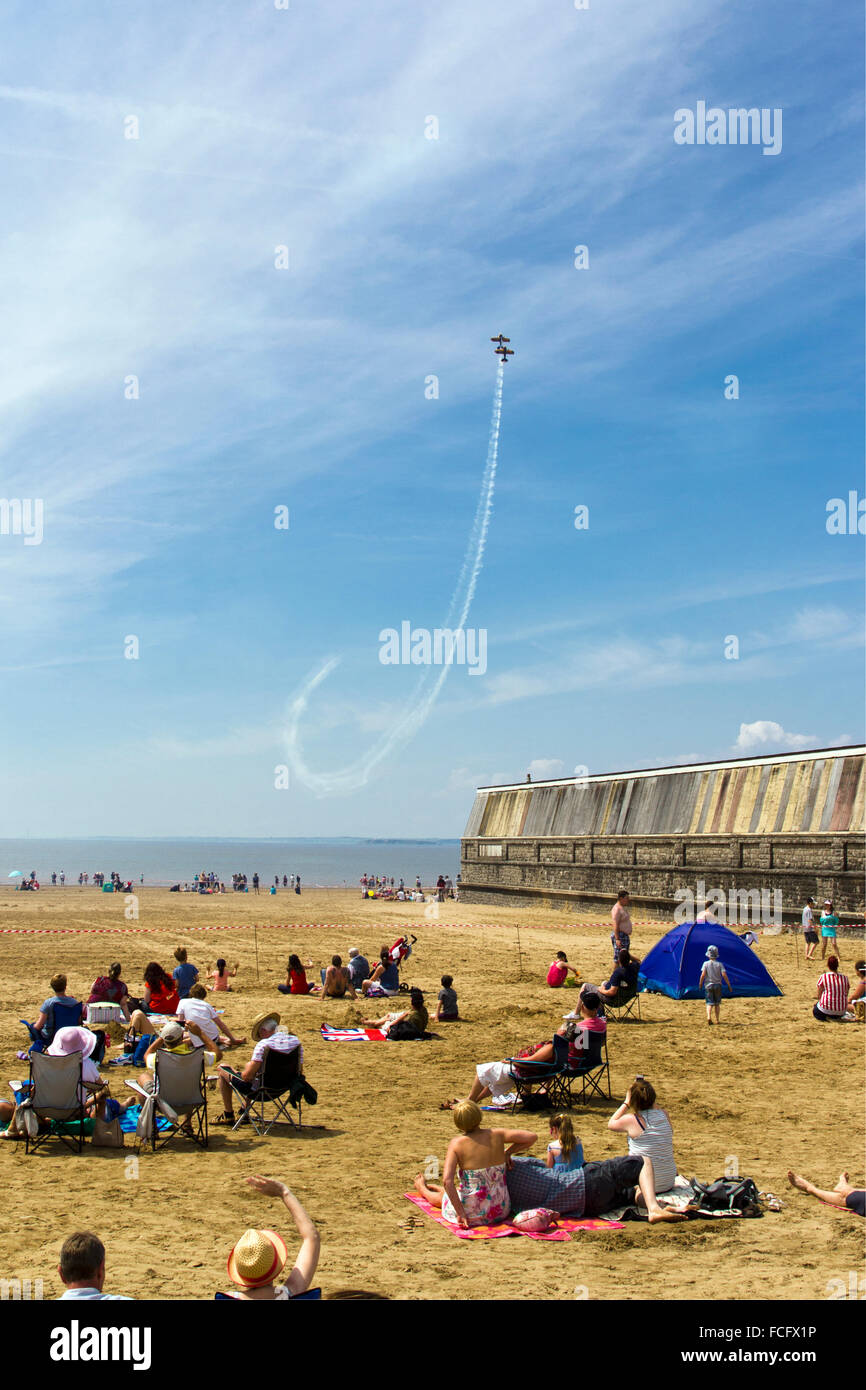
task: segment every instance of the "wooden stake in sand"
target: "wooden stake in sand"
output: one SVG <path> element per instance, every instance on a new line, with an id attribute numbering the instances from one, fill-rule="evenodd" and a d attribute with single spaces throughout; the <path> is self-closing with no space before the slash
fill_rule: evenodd
<path id="1" fill-rule="evenodd" d="M 519 925 L 516 925 L 518 956 L 519 978 L 522 982 L 523 977 L 522 966 L 522 957 L 520 944 Z"/>
<path id="2" fill-rule="evenodd" d="M 256 965 L 256 974 L 257 982 L 259 979 L 259 962 L 257 940 L 257 925 L 254 924 L 254 941 Z"/>

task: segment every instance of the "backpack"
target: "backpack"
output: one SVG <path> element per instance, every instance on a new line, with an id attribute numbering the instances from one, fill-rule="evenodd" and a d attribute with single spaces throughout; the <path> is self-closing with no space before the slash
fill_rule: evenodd
<path id="1" fill-rule="evenodd" d="M 709 1184 L 703 1184 L 694 1179 L 692 1181 L 700 1211 L 706 1215 L 715 1215 L 757 1217 L 763 1214 L 757 1187 L 752 1179 L 723 1177 Z"/>

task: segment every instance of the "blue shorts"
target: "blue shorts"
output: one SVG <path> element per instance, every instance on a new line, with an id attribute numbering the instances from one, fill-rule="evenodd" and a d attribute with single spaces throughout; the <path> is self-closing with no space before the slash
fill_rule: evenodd
<path id="1" fill-rule="evenodd" d="M 721 985 L 707 984 L 705 987 L 705 996 L 707 1004 L 720 1005 L 722 996 L 722 989 Z"/>

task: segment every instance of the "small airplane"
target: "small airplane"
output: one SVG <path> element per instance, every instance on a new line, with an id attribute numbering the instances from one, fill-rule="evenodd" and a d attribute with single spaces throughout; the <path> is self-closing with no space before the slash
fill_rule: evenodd
<path id="1" fill-rule="evenodd" d="M 500 356 L 503 363 L 507 363 L 507 357 L 514 354 L 513 350 L 504 346 L 512 340 L 504 335 L 500 334 L 496 337 L 492 337 L 491 341 L 497 344 L 494 350 L 496 354 Z"/>

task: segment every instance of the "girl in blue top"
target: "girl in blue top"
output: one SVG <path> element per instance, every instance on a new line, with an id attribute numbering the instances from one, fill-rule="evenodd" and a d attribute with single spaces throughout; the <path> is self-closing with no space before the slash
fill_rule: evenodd
<path id="1" fill-rule="evenodd" d="M 585 1162 L 581 1141 L 575 1134 L 570 1116 L 566 1114 L 558 1114 L 550 1120 L 551 1141 L 548 1145 L 546 1161 L 546 1167 L 561 1171 L 571 1171 L 582 1168 Z"/>

